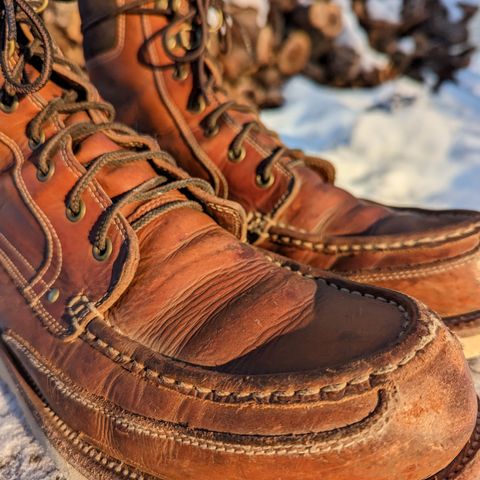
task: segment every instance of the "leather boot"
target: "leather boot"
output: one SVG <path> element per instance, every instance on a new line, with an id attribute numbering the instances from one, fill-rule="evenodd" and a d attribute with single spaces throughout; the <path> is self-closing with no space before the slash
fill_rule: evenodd
<path id="1" fill-rule="evenodd" d="M 461 210 L 436 211 L 413 208 L 390 207 L 357 198 L 334 185 L 334 169 L 328 162 L 286 148 L 273 133 L 266 130 L 255 113 L 227 97 L 221 90 L 221 76 L 206 52 L 210 39 L 220 45 L 227 43 L 229 23 L 218 4 L 212 6 L 205 0 L 163 0 L 159 1 L 107 0 L 100 5 L 94 0 L 81 0 L 79 4 L 83 18 L 84 48 L 90 75 L 103 96 L 116 106 L 123 121 L 161 139 L 162 146 L 175 155 L 186 170 L 211 182 L 217 194 L 239 202 L 249 214 L 249 242 L 303 263 L 329 270 L 348 278 L 398 290 L 418 298 L 440 314 L 448 326 L 460 336 L 469 357 L 480 353 L 480 213 Z"/>
<path id="2" fill-rule="evenodd" d="M 113 480 L 121 478 L 185 480 L 290 479 L 367 480 L 449 478 L 474 480 L 479 471 L 477 401 L 469 372 L 458 342 L 431 311 L 400 293 L 353 283 L 256 249 L 243 242 L 244 212 L 233 203 L 215 197 L 204 180 L 190 179 L 154 141 L 115 121 L 112 106 L 105 104 L 83 74 L 56 50 L 38 14 L 23 0 L 1 2 L 0 30 L 4 33 L 1 58 L 0 149 L 0 370 L 23 404 L 35 431 L 44 439 L 68 478 Z"/>

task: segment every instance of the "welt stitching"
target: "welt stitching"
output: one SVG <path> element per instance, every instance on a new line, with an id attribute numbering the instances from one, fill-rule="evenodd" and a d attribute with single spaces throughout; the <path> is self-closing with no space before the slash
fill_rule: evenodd
<path id="1" fill-rule="evenodd" d="M 402 331 L 399 336 L 400 337 L 404 334 L 410 325 L 410 319 L 407 311 L 403 306 L 393 300 L 389 300 L 384 297 L 372 295 L 374 294 L 365 293 L 355 290 L 351 290 L 345 287 L 341 287 L 331 280 L 326 279 L 302 272 L 299 270 L 294 270 L 290 267 L 281 261 L 276 260 L 268 255 L 265 255 L 265 258 L 272 263 L 289 271 L 297 274 L 303 277 L 320 281 L 330 287 L 345 293 L 364 297 L 390 304 L 396 307 L 400 312 L 405 321 L 402 326 Z"/>
<path id="2" fill-rule="evenodd" d="M 213 401 L 229 401 L 235 403 L 253 400 L 275 403 L 279 400 L 300 397 L 299 403 L 306 401 L 312 401 L 312 397 L 316 396 L 320 399 L 325 395 L 336 393 L 345 393 L 348 388 L 368 383 L 371 387 L 373 381 L 380 377 L 394 372 L 409 363 L 419 354 L 436 338 L 439 322 L 434 316 L 428 327 L 429 331 L 412 350 L 398 361 L 376 369 L 367 374 L 356 376 L 345 382 L 321 386 L 312 386 L 296 390 L 259 390 L 254 392 L 245 390 L 229 391 L 221 391 L 197 385 L 191 382 L 185 382 L 174 377 L 163 375 L 160 371 L 146 366 L 134 356 L 125 354 L 100 337 L 96 336 L 88 329 L 80 336 L 85 342 L 103 353 L 113 361 L 127 370 L 135 373 L 146 379 L 157 381 L 159 385 L 182 391 L 182 393 L 203 396 L 211 394 Z"/>
<path id="3" fill-rule="evenodd" d="M 96 336 L 87 329 L 81 336 L 84 341 L 127 370 L 132 371 L 147 379 L 156 379 L 160 385 L 175 389 L 192 392 L 196 395 L 214 394 L 214 396 L 224 400 L 229 399 L 235 402 L 253 399 L 260 399 L 264 401 L 274 402 L 280 399 L 286 399 L 298 396 L 302 398 L 316 396 L 321 397 L 322 394 L 345 392 L 348 387 L 364 384 L 376 378 L 393 372 L 410 362 L 435 339 L 438 328 L 438 321 L 432 316 L 428 327 L 429 331 L 409 353 L 395 363 L 389 364 L 364 375 L 354 377 L 345 382 L 321 386 L 312 386 L 296 390 L 261 390 L 254 392 L 242 390 L 236 391 L 220 391 L 186 382 L 173 377 L 163 375 L 160 371 L 147 367 L 133 356 L 126 355 L 101 338 Z M 38 313 L 50 329 L 50 327 L 56 335 L 61 331 L 56 321 L 51 325 L 53 319 L 49 313 L 45 311 L 42 305 L 37 303 L 36 305 L 29 304 Z M 17 282 L 24 283 L 21 277 L 17 277 Z"/>
<path id="4" fill-rule="evenodd" d="M 317 252 L 328 254 L 347 253 L 363 251 L 384 251 L 395 250 L 433 244 L 441 244 L 479 231 L 480 225 L 476 225 L 464 229 L 460 229 L 448 234 L 436 236 L 430 236 L 412 240 L 389 242 L 353 244 L 342 244 L 338 245 L 330 243 L 312 241 L 300 239 L 284 233 L 280 234 L 267 232 L 268 236 L 274 243 L 278 243 L 284 245 L 292 245 Z"/>
<path id="5" fill-rule="evenodd" d="M 212 202 L 208 202 L 209 207 L 213 209 L 223 213 L 227 213 L 231 218 L 232 216 L 234 220 L 235 230 L 236 235 L 238 235 L 241 231 L 241 224 L 238 220 L 237 216 L 234 210 L 229 208 L 218 205 Z"/>
<path id="6" fill-rule="evenodd" d="M 112 421 L 116 426 L 138 434 L 182 444 L 195 446 L 203 449 L 228 453 L 252 455 L 304 455 L 324 453 L 343 449 L 364 441 L 370 436 L 378 435 L 379 431 L 384 427 L 388 419 L 388 402 L 380 402 L 380 411 L 375 412 L 361 421 L 343 428 L 347 430 L 355 430 L 347 437 L 336 435 L 322 439 L 311 445 L 293 445 L 289 444 L 266 446 L 245 445 L 228 443 L 223 441 L 199 438 L 185 433 L 165 430 L 160 427 L 135 425 L 132 421 L 124 416 L 116 414 L 110 410 L 84 397 L 79 393 L 72 390 L 59 374 L 55 374 L 39 357 L 38 353 L 33 348 L 29 348 L 17 335 L 13 336 L 4 334 L 3 338 L 26 356 L 34 367 L 45 376 L 54 384 L 57 391 L 88 409 L 99 413 Z M 335 429 L 325 434 L 337 433 Z M 364 433 L 368 428 L 368 434 Z M 301 434 L 297 437 L 306 436 Z"/>
<path id="7" fill-rule="evenodd" d="M 345 271 L 331 270 L 333 272 L 353 280 L 366 282 L 371 281 L 391 280 L 424 277 L 433 274 L 444 273 L 463 266 L 476 260 L 479 255 L 479 249 L 477 248 L 472 252 L 468 253 L 461 258 L 443 261 L 441 264 L 428 266 L 429 265 L 422 266 L 422 264 L 415 266 L 408 265 L 407 268 L 395 271 L 377 270 L 379 271 L 367 271 L 363 273 Z"/>

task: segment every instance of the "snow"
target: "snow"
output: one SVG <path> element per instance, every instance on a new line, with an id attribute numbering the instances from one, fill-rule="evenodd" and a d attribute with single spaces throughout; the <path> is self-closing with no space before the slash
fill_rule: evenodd
<path id="1" fill-rule="evenodd" d="M 337 168 L 338 184 L 361 196 L 392 204 L 421 205 L 435 208 L 454 207 L 480 209 L 480 54 L 476 54 L 470 67 L 459 74 L 457 84 L 447 82 L 436 95 L 426 85 L 402 78 L 374 89 L 340 90 L 318 86 L 306 78 L 298 77 L 289 82 L 285 91 L 287 102 L 283 109 L 264 112 L 263 119 L 269 128 L 276 129 L 288 145 L 304 149 L 310 153 L 318 154 L 333 161 Z M 480 16 L 471 28 L 476 42 L 480 46 Z"/>
<path id="2" fill-rule="evenodd" d="M 375 50 L 370 46 L 366 31 L 360 25 L 358 18 L 353 10 L 352 0 L 331 0 L 341 7 L 344 27 L 342 32 L 335 41 L 338 45 L 350 47 L 360 56 L 363 71 L 370 71 L 376 68 L 381 69 L 385 68 L 388 64 L 388 57 Z"/>
<path id="3" fill-rule="evenodd" d="M 287 103 L 283 109 L 263 113 L 263 118 L 269 127 L 276 128 L 291 147 L 301 147 L 310 152 L 320 154 L 334 161 L 338 172 L 338 183 L 359 195 L 390 203 L 436 207 L 480 208 L 480 54 L 477 54 L 471 66 L 459 75 L 458 84 L 445 84 L 438 94 L 432 94 L 427 87 L 406 79 L 401 79 L 371 90 L 337 90 L 316 85 L 304 78 L 296 78 L 288 84 L 286 90 Z M 50 459 L 44 456 L 40 447 L 25 429 L 19 409 L 9 391 L 0 382 L 0 480 L 54 480 L 60 478 Z M 480 46 L 480 15 L 472 27 L 476 43 Z M 473 366 L 478 381 L 480 377 L 480 362 Z"/>
<path id="4" fill-rule="evenodd" d="M 478 0 L 441 0 L 447 9 L 449 14 L 449 19 L 453 22 L 457 22 L 461 20 L 463 16 L 463 11 L 462 13 L 461 5 L 469 5 L 478 6 Z"/>
<path id="5" fill-rule="evenodd" d="M 42 449 L 26 430 L 21 417 L 20 410 L 13 397 L 4 384 L 0 383 L 0 480 L 59 480 L 64 479 L 58 473 L 52 460 L 45 455 Z"/>
<path id="6" fill-rule="evenodd" d="M 395 24 L 399 24 L 401 21 L 404 0 L 367 0 L 367 10 L 370 18 L 374 20 L 380 21 L 384 21 L 388 23 Z"/>

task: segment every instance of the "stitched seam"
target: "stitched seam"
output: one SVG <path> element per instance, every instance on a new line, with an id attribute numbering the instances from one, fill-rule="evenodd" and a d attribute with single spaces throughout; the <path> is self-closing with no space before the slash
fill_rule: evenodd
<path id="1" fill-rule="evenodd" d="M 379 377 L 390 374 L 409 363 L 429 345 L 436 337 L 439 325 L 439 320 L 432 316 L 432 322 L 428 325 L 429 331 L 413 349 L 396 363 L 392 363 L 366 374 L 352 378 L 345 382 L 321 386 L 312 386 L 296 390 L 269 390 L 247 391 L 243 390 L 231 391 L 221 391 L 197 385 L 191 382 L 185 382 L 174 377 L 163 375 L 161 371 L 146 366 L 134 356 L 125 354 L 100 337 L 94 335 L 88 328 L 81 337 L 87 344 L 104 353 L 107 357 L 127 370 L 135 373 L 146 379 L 155 380 L 159 385 L 178 390 L 185 394 L 204 397 L 206 395 L 212 395 L 211 401 L 228 401 L 234 403 L 256 400 L 274 403 L 280 401 L 297 397 L 299 402 L 315 400 L 315 396 L 320 400 L 331 394 L 347 393 L 348 388 L 367 384 L 371 387 L 373 381 Z"/>
<path id="2" fill-rule="evenodd" d="M 106 62 L 114 60 L 120 55 L 124 48 L 125 44 L 126 19 L 125 15 L 121 15 L 117 17 L 116 30 L 118 35 L 117 39 L 117 43 L 113 49 L 109 51 L 100 54 L 88 60 L 88 64 L 92 66 Z M 125 0 L 118 0 L 118 7 L 121 7 L 125 5 Z"/>
<path id="3" fill-rule="evenodd" d="M 0 132 L 0 140 L 6 147 L 10 149 L 15 159 L 15 165 L 13 171 L 14 184 L 15 184 L 25 205 L 41 228 L 43 232 L 49 253 L 46 259 L 44 259 L 43 264 L 30 283 L 31 288 L 45 276 L 50 266 L 55 253 L 54 245 L 55 243 L 59 252 L 61 252 L 61 244 L 53 228 L 45 214 L 33 200 L 30 195 L 26 186 L 22 175 L 21 168 L 24 163 L 24 156 L 17 143 L 7 136 Z"/>
<path id="4" fill-rule="evenodd" d="M 31 264 L 18 250 L 0 231 L 0 240 L 4 241 L 8 248 L 12 250 L 19 261 L 33 274 L 35 273 L 35 269 Z M 43 284 L 44 288 L 49 288 L 42 278 L 38 281 Z M 10 257 L 5 250 L 0 248 L 0 249 L 6 257 Z"/>
<path id="5" fill-rule="evenodd" d="M 278 390 L 263 390 L 255 392 L 247 391 L 220 391 L 200 386 L 171 377 L 163 375 L 157 370 L 147 367 L 133 357 L 122 353 L 107 342 L 96 336 L 88 330 L 81 334 L 81 338 L 88 344 L 104 354 L 113 361 L 130 371 L 137 373 L 148 379 L 157 379 L 159 384 L 175 389 L 181 389 L 197 395 L 214 394 L 213 400 L 219 399 L 228 399 L 235 402 L 253 399 L 259 399 L 274 402 L 280 399 L 291 398 L 296 396 L 300 398 L 318 396 L 325 394 L 343 392 L 349 387 L 365 383 L 377 377 L 391 373 L 408 363 L 435 338 L 438 328 L 438 322 L 434 316 L 429 324 L 429 331 L 412 350 L 399 361 L 376 370 L 366 375 L 355 377 L 345 382 L 323 386 L 308 387 L 305 389 L 284 391 Z M 53 330 L 56 335 L 61 331 L 65 334 L 65 329 L 60 329 L 57 323 L 51 324 L 54 320 L 41 304 L 34 304 L 29 302 L 30 307 L 40 316 L 48 328 Z M 25 283 L 21 276 L 15 276 L 21 287 Z M 329 286 L 354 294 L 355 293 L 332 284 Z M 291 270 L 290 268 L 270 258 L 270 260 L 286 269 Z M 25 297 L 28 301 L 28 292 L 24 292 Z M 297 272 L 301 275 L 311 278 L 311 276 Z M 406 310 L 397 304 L 400 311 Z M 377 297 L 381 302 L 383 297 Z M 12 270 L 7 267 L 7 271 Z"/>
<path id="6" fill-rule="evenodd" d="M 0 251 L 0 263 L 20 291 L 29 306 L 38 317 L 42 320 L 42 324 L 54 335 L 59 335 L 63 329 L 49 313 L 44 309 L 42 304 L 38 302 L 38 298 L 30 293 L 31 289 L 28 283 L 14 265 L 8 258 L 4 258 L 2 249 Z"/>
<path id="7" fill-rule="evenodd" d="M 353 280 L 366 282 L 371 281 L 391 280 L 413 278 L 424 277 L 433 274 L 445 273 L 463 266 L 476 260 L 479 254 L 479 249 L 475 248 L 472 252 L 468 253 L 460 258 L 450 260 L 446 260 L 437 265 L 428 265 L 422 266 L 421 264 L 416 267 L 410 268 L 403 268 L 398 271 L 388 271 L 380 269 L 376 271 L 367 271 L 364 273 L 358 273 L 355 271 L 343 271 L 332 269 L 331 271 L 338 274 Z"/>
<path id="8" fill-rule="evenodd" d="M 241 223 L 240 223 L 234 210 L 229 208 L 218 205 L 214 203 L 208 202 L 209 207 L 222 213 L 226 213 L 229 217 L 233 218 L 234 222 L 235 230 L 235 235 L 238 236 L 241 232 Z"/>
<path id="9" fill-rule="evenodd" d="M 194 158 L 212 179 L 213 185 L 215 189 L 222 187 L 225 191 L 225 197 L 228 197 L 228 184 L 219 167 L 215 164 L 201 147 L 182 113 L 171 97 L 166 87 L 165 79 L 163 74 L 154 69 L 153 73 L 156 89 L 160 99 L 165 105 L 168 112 L 171 116 L 181 136 L 188 146 Z M 140 21 L 144 38 L 147 39 L 152 36 L 152 29 L 150 21 L 146 15 L 141 15 Z M 159 56 L 157 49 L 154 45 L 150 45 L 147 52 L 152 56 L 152 60 L 159 65 Z"/>
<path id="10" fill-rule="evenodd" d="M 385 251 L 416 247 L 426 245 L 447 243 L 450 240 L 454 240 L 479 231 L 480 226 L 476 225 L 444 235 L 423 237 L 419 239 L 402 241 L 358 244 L 342 244 L 338 245 L 324 242 L 317 242 L 300 239 L 284 233 L 280 234 L 269 232 L 267 233 L 271 241 L 283 245 L 293 245 L 317 252 L 328 254 L 345 253 L 364 251 Z"/>
<path id="11" fill-rule="evenodd" d="M 438 331 L 439 321 L 432 316 L 428 327 L 429 331 L 410 352 L 397 362 L 375 370 L 365 375 L 354 377 L 345 382 L 321 386 L 313 386 L 296 390 L 260 390 L 255 392 L 242 390 L 236 391 L 221 391 L 204 387 L 169 376 L 165 376 L 159 371 L 146 366 L 133 356 L 126 355 L 101 338 L 95 335 L 88 329 L 81 334 L 80 338 L 88 344 L 128 371 L 132 371 L 144 378 L 157 381 L 160 386 L 164 386 L 190 394 L 202 396 L 213 394 L 213 401 L 222 401 L 229 400 L 235 402 L 253 400 L 258 400 L 274 402 L 296 397 L 302 398 L 315 396 L 320 397 L 326 394 L 345 392 L 347 388 L 365 384 L 376 378 L 393 372 L 407 364 L 411 361 L 433 341 Z M 57 324 L 51 325 L 51 315 L 44 310 L 42 305 L 29 303 L 30 307 L 39 315 L 48 328 L 53 328 L 53 333 L 57 334 L 61 331 Z M 25 283 L 21 276 L 15 276 L 20 286 Z M 7 271 L 11 270 L 6 267 Z"/>
<path id="12" fill-rule="evenodd" d="M 367 293 L 363 293 L 356 290 L 351 290 L 345 287 L 340 287 L 332 281 L 296 270 L 287 265 L 283 262 L 273 258 L 268 255 L 264 255 L 265 258 L 272 263 L 291 272 L 306 278 L 320 281 L 330 287 L 341 292 L 364 297 L 390 304 L 396 307 L 400 312 L 405 321 L 403 325 L 402 333 L 404 333 L 410 324 L 410 319 L 405 308 L 397 302 L 382 297 Z"/>
<path id="13" fill-rule="evenodd" d="M 343 449 L 367 440 L 369 436 L 376 436 L 388 421 L 388 400 L 380 401 L 375 411 L 369 416 L 354 424 L 327 432 L 322 432 L 325 436 L 336 433 L 340 430 L 356 429 L 346 438 L 326 438 L 318 440 L 311 445 L 297 445 L 285 444 L 269 446 L 262 446 L 234 444 L 216 440 L 204 439 L 184 433 L 172 431 L 166 431 L 160 427 L 135 425 L 132 420 L 124 415 L 119 415 L 74 391 L 59 374 L 49 369 L 44 359 L 20 337 L 4 334 L 3 339 L 27 357 L 32 365 L 50 381 L 54 384 L 56 390 L 66 397 L 90 410 L 94 411 L 111 420 L 116 426 L 138 434 L 192 446 L 202 449 L 220 452 L 253 455 L 306 455 L 324 453 Z M 296 434 L 295 437 L 305 437 L 311 434 Z M 138 417 L 135 413 L 130 416 Z"/>

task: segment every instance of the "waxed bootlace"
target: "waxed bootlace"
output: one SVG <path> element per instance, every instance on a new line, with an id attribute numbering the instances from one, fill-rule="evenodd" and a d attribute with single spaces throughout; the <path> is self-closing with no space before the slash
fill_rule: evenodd
<path id="1" fill-rule="evenodd" d="M 152 139 L 140 135 L 132 129 L 114 121 L 115 112 L 110 104 L 99 101 L 80 100 L 78 90 L 83 90 L 80 83 L 76 84 L 71 80 L 73 90 L 65 90 L 62 96 L 52 99 L 35 117 L 29 124 L 27 131 L 31 149 L 41 148 L 37 165 L 37 176 L 40 181 L 48 181 L 55 172 L 54 156 L 67 142 L 71 142 L 73 149 L 91 136 L 102 132 L 122 149 L 103 154 L 85 165 L 86 171 L 78 180 L 66 198 L 66 216 L 73 222 L 80 221 L 86 213 L 82 195 L 102 168 L 120 166 L 137 162 L 148 162 L 155 171 L 161 168 L 154 161 L 165 162 L 175 166 L 173 158 L 166 152 L 152 149 Z M 80 69 L 57 53 L 47 29 L 35 9 L 25 0 L 0 0 L 1 70 L 5 81 L 2 90 L 2 109 L 7 112 L 13 111 L 20 98 L 37 92 L 43 88 L 51 78 L 55 65 L 67 66 L 74 74 L 84 77 Z M 198 187 L 212 194 L 212 186 L 200 179 L 174 177 L 168 168 L 168 174 L 156 176 L 114 199 L 112 204 L 96 223 L 92 244 L 94 257 L 99 261 L 108 259 L 113 247 L 107 235 L 109 228 L 115 217 L 125 205 L 138 202 L 147 202 L 172 191 Z M 139 229 L 165 211 L 183 207 L 203 209 L 198 202 L 187 199 L 173 200 L 152 209 L 130 224 L 135 229 Z M 68 125 L 47 140 L 43 129 L 56 114 L 71 115 L 82 112 L 89 114 L 88 120 Z M 26 76 L 24 68 L 28 63 L 39 66 L 39 74 L 33 81 Z M 102 112 L 105 122 L 95 124 L 90 114 L 95 111 Z M 26 38 L 22 31 L 25 25 L 34 40 Z"/>
<path id="2" fill-rule="evenodd" d="M 206 105 L 210 103 L 210 91 L 224 91 L 217 82 L 206 61 L 208 54 L 209 37 L 215 33 L 218 37 L 221 52 L 226 53 L 230 46 L 230 35 L 229 18 L 224 11 L 220 0 L 189 0 L 189 12 L 183 14 L 171 7 L 175 0 L 137 0 L 117 9 L 114 13 L 99 17 L 84 25 L 83 32 L 104 21 L 123 14 L 169 16 L 171 20 L 168 25 L 152 35 L 141 48 L 140 57 L 144 63 L 155 69 L 159 70 L 175 68 L 177 71 L 176 76 L 182 77 L 182 68 L 189 63 L 193 80 L 193 88 L 188 101 L 188 108 L 192 111 L 201 113 Z M 329 182 L 333 183 L 335 175 L 334 167 L 326 160 L 307 156 L 299 150 L 288 149 L 280 142 L 277 134 L 265 127 L 258 117 L 258 113 L 253 107 L 233 101 L 226 101 L 207 114 L 201 122 L 206 136 L 215 136 L 219 131 L 222 117 L 230 111 L 254 114 L 254 120 L 245 123 L 230 145 L 227 157 L 234 163 L 240 163 L 246 156 L 244 143 L 252 132 L 261 132 L 275 138 L 279 145 L 273 151 L 256 166 L 256 184 L 262 188 L 269 188 L 275 181 L 273 169 L 283 159 L 289 161 L 302 162 L 315 169 Z M 143 50 L 158 37 L 161 38 L 163 48 L 170 60 L 169 64 L 159 65 L 149 63 Z M 180 43 L 185 53 L 179 54 L 174 52 L 170 42 L 172 32 L 182 25 L 188 26 L 189 39 Z M 209 26 L 208 15 L 211 7 L 220 11 L 224 22 L 212 32 Z M 154 3 L 154 7 L 147 7 L 146 3 Z"/>

